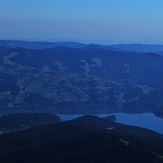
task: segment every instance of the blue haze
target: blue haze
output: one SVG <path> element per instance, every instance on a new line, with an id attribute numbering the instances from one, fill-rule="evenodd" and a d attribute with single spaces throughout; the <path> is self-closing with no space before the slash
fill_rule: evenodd
<path id="1" fill-rule="evenodd" d="M 8 39 L 31 40 L 56 41 L 72 41 L 91 42 L 108 44 L 113 43 L 163 43 L 163 6 L 163 1 L 159 0 L 0 0 L 0 39 Z"/>

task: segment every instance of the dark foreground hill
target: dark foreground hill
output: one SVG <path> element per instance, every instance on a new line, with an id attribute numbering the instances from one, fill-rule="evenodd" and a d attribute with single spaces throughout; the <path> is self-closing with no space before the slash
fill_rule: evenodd
<path id="1" fill-rule="evenodd" d="M 36 126 L 43 124 L 54 123 L 60 122 L 60 117 L 56 116 L 58 115 L 54 115 L 47 113 L 19 113 L 15 114 L 12 114 L 0 116 L 0 133 L 3 134 L 10 132 L 21 130 Z"/>
<path id="2" fill-rule="evenodd" d="M 163 57 L 159 55 L 151 53 L 142 53 L 140 54 L 133 52 L 118 51 L 105 48 L 102 46 L 91 45 L 87 46 L 74 48 L 69 48 L 60 46 L 49 49 L 35 49 L 14 48 L 0 47 L 0 107 L 5 106 L 9 107 L 16 106 L 60 105 L 85 104 L 106 104 L 110 106 L 107 108 L 113 108 L 117 111 L 123 111 L 132 113 L 150 111 L 158 113 L 159 109 L 159 115 L 163 117 L 163 61 Z"/>
<path id="3" fill-rule="evenodd" d="M 163 137 L 159 134 L 145 129 L 123 125 L 113 122 L 107 119 L 104 119 L 93 116 L 85 116 L 80 118 L 70 121 L 54 124 L 44 125 L 36 127 L 26 130 L 8 134 L 2 135 L 0 137 L 0 154 L 1 162 L 24 163 L 40 162 L 41 163 L 49 163 L 53 162 L 60 163 L 123 163 L 141 163 L 145 162 L 152 163 L 161 163 L 163 160 Z"/>

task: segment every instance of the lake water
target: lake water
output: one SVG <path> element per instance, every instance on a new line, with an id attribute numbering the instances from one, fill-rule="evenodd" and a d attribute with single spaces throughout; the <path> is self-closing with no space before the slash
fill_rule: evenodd
<path id="1" fill-rule="evenodd" d="M 160 118 L 156 116 L 152 113 L 133 114 L 123 113 L 115 113 L 111 114 L 91 114 L 100 117 L 105 117 L 111 115 L 115 115 L 117 119 L 117 121 L 116 122 L 129 125 L 141 127 L 149 129 L 160 133 L 163 134 L 163 118 Z M 58 114 L 61 118 L 62 121 L 70 120 L 83 116 L 82 114 L 68 114 L 70 115 L 64 114 Z"/>
<path id="2" fill-rule="evenodd" d="M 38 107 L 14 108 L 0 108 L 0 115 L 15 113 L 49 113 L 56 114 L 60 116 L 62 121 L 69 120 L 85 115 L 93 115 L 101 117 L 105 117 L 111 115 L 115 115 L 117 119 L 117 122 L 129 125 L 131 125 L 146 128 L 163 134 L 163 118 L 160 118 L 151 113 L 132 114 L 124 113 L 112 113 L 116 111 L 113 108 L 112 110 L 106 106 L 83 106 L 79 107 L 75 106 L 67 106 L 65 107 L 62 106 L 58 107 L 47 107 L 49 108 L 41 107 L 43 108 Z"/>

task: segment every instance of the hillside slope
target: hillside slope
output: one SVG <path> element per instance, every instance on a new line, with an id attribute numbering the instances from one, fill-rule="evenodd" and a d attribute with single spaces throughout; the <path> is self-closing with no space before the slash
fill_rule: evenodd
<path id="1" fill-rule="evenodd" d="M 151 53 L 146 54 L 146 53 L 139 54 L 132 52 L 125 52 L 115 51 L 92 45 L 82 48 L 75 48 L 57 47 L 50 49 L 37 50 L 18 48 L 10 48 L 0 47 L 0 106 L 26 106 L 47 105 L 80 104 L 106 104 L 118 111 L 123 110 L 129 112 L 159 111 L 162 116 L 163 100 L 163 57 L 159 55 Z"/>

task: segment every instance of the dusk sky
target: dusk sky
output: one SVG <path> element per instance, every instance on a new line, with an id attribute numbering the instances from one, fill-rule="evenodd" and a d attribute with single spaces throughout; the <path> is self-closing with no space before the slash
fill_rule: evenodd
<path id="1" fill-rule="evenodd" d="M 150 43 L 163 44 L 163 0 L 0 0 L 0 39 L 25 40 L 55 41 L 70 41 L 89 42 L 109 44 L 122 43 Z"/>

